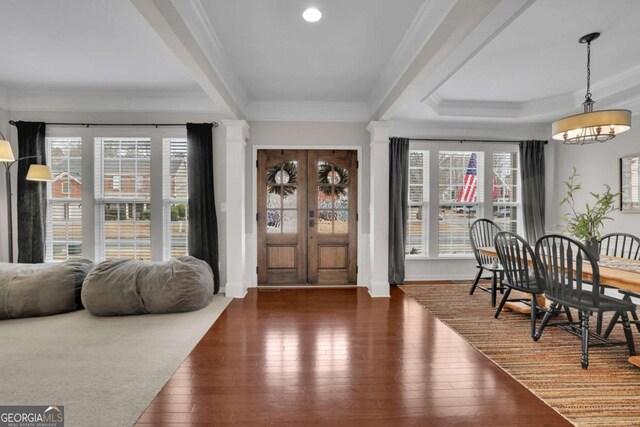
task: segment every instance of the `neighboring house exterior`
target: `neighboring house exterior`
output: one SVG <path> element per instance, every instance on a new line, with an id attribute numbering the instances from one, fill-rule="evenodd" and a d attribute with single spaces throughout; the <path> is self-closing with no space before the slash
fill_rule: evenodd
<path id="1" fill-rule="evenodd" d="M 51 184 L 51 198 L 56 199 L 81 199 L 82 187 L 81 180 L 66 172 L 62 172 L 56 176 L 54 180 Z"/>

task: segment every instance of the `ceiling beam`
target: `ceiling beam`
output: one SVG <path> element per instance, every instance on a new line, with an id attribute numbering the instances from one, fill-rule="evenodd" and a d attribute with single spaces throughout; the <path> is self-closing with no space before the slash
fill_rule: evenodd
<path id="1" fill-rule="evenodd" d="M 419 103 L 426 105 L 426 101 L 434 92 L 536 0 L 458 0 L 425 43 L 413 61 L 404 72 L 379 106 L 369 106 L 375 109 L 372 120 L 393 120 L 404 105 Z"/>
<path id="2" fill-rule="evenodd" d="M 223 82 L 220 76 L 205 54 L 171 0 L 131 0 L 132 3 L 172 51 L 185 66 L 195 80 L 216 105 L 222 107 L 224 115 L 231 119 L 244 119 L 243 114 L 236 101 Z"/>

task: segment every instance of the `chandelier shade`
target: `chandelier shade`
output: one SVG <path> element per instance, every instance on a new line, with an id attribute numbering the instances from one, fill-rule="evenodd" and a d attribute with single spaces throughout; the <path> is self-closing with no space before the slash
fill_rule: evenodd
<path id="1" fill-rule="evenodd" d="M 614 138 L 621 133 L 628 131 L 631 127 L 631 111 L 622 109 L 615 109 L 592 111 L 595 103 L 592 98 L 590 82 L 591 78 L 591 42 L 599 37 L 600 33 L 594 32 L 580 38 L 579 43 L 587 45 L 587 84 L 585 98 L 583 105 L 584 112 L 557 120 L 552 125 L 552 139 L 561 141 L 569 145 L 581 145 L 599 142 L 604 142 Z"/>
<path id="2" fill-rule="evenodd" d="M 567 117 L 553 122 L 552 127 L 552 138 L 572 145 L 580 145 L 598 142 L 604 142 L 631 128 L 631 113 L 629 110 L 617 109 L 603 110 L 582 113 Z"/>

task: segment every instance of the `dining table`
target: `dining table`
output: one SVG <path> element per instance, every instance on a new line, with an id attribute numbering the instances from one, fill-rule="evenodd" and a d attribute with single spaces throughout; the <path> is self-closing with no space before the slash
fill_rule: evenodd
<path id="1" fill-rule="evenodd" d="M 608 287 L 630 292 L 640 295 L 640 260 L 634 260 L 609 256 L 601 255 L 598 264 L 600 279 L 600 283 Z M 525 313 L 530 313 L 530 308 L 523 303 L 513 302 L 509 302 L 504 305 L 509 310 Z M 498 255 L 494 247 L 481 247 L 477 249 L 484 255 L 497 259 Z M 591 266 L 585 263 L 583 267 L 583 277 L 587 282 L 593 278 Z M 631 356 L 628 361 L 636 366 L 640 367 L 640 356 Z M 546 301 L 539 298 L 537 303 L 546 307 Z"/>

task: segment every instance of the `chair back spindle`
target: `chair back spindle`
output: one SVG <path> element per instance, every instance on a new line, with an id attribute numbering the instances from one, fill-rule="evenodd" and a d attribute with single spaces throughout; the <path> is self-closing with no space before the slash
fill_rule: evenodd
<path id="1" fill-rule="evenodd" d="M 479 247 L 493 247 L 495 235 L 501 231 L 498 225 L 492 221 L 487 219 L 478 219 L 471 224 L 470 229 L 470 239 L 474 255 L 477 261 L 480 266 L 494 263 L 494 259 L 479 252 Z"/>
<path id="2" fill-rule="evenodd" d="M 545 294 L 551 299 L 563 305 L 568 304 L 575 307 L 577 302 L 581 302 L 586 306 L 599 307 L 600 299 L 599 267 L 586 248 L 581 242 L 562 235 L 553 234 L 541 237 L 538 241 L 535 248 L 535 254 L 540 264 L 541 275 L 544 282 Z M 588 282 L 583 279 L 585 268 L 591 272 L 591 277 Z"/>
<path id="3" fill-rule="evenodd" d="M 494 239 L 494 245 L 501 264 L 504 270 L 507 281 L 511 287 L 526 292 L 541 292 L 544 288 L 539 265 L 533 250 L 526 240 L 516 234 L 509 232 L 498 232 Z"/>
<path id="4" fill-rule="evenodd" d="M 600 240 L 600 255 L 636 260 L 640 260 L 640 238 L 631 234 L 625 233 L 613 233 L 603 236 Z"/>

